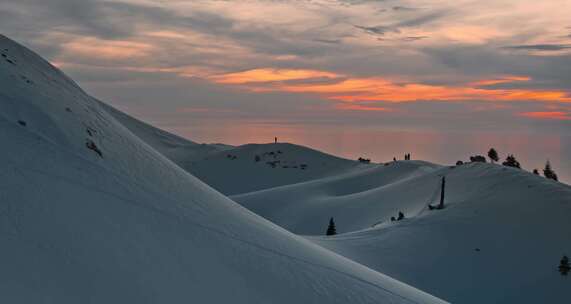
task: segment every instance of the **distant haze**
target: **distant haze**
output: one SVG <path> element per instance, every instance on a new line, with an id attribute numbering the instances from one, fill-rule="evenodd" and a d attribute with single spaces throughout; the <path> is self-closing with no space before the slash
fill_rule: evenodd
<path id="1" fill-rule="evenodd" d="M 270 143 L 276 135 L 279 140 L 304 145 L 336 155 L 352 159 L 360 157 L 370 158 L 374 162 L 383 162 L 390 161 L 395 157 L 402 160 L 405 152 L 412 153 L 412 158 L 425 160 L 442 164 L 455 164 L 457 160 L 468 161 L 470 156 L 478 154 L 486 156 L 490 147 L 494 147 L 499 153 L 502 162 L 508 154 L 514 154 L 524 169 L 530 171 L 537 169 L 541 172 L 548 158 L 562 181 L 568 184 L 571 180 L 571 136 L 506 133 L 481 133 L 422 131 L 381 131 L 374 128 L 361 127 L 361 128 L 337 126 L 305 126 L 301 125 L 285 126 L 245 124 L 236 123 L 217 125 L 212 124 L 194 125 L 190 127 L 167 128 L 176 133 L 200 142 L 219 142 L 236 145 L 248 143 Z"/>

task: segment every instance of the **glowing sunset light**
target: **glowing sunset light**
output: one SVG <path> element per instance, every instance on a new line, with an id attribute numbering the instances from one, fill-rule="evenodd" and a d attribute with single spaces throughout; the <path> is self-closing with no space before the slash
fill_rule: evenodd
<path id="1" fill-rule="evenodd" d="M 282 91 L 293 93 L 310 93 L 320 95 L 327 99 L 349 102 L 370 101 L 401 102 L 409 102 L 426 100 L 439 101 L 462 101 L 471 100 L 494 101 L 510 101 L 525 100 L 545 102 L 571 102 L 571 97 L 567 91 L 524 89 L 507 89 L 481 88 L 485 86 L 516 82 L 528 82 L 532 78 L 525 76 L 508 76 L 468 83 L 464 86 L 443 86 L 414 83 L 400 84 L 380 77 L 368 78 L 343 78 L 337 74 L 325 71 L 257 69 L 248 71 L 221 75 L 213 78 L 216 83 L 235 85 L 245 85 L 248 90 L 255 92 Z M 327 78 L 332 81 L 324 83 L 310 81 L 316 78 Z M 275 83 L 281 81 L 292 81 L 296 83 Z"/>
<path id="2" fill-rule="evenodd" d="M 387 80 L 380 78 L 350 78 L 339 82 L 319 84 L 294 84 L 281 86 L 280 89 L 290 92 L 305 93 L 333 94 L 340 93 L 359 93 L 372 92 L 390 89 L 396 85 Z"/>
<path id="3" fill-rule="evenodd" d="M 441 29 L 438 35 L 446 39 L 451 40 L 455 42 L 459 42 L 473 44 L 481 44 L 486 42 L 495 38 L 501 37 L 507 34 L 498 29 L 485 26 L 474 26 L 476 25 L 466 26 L 455 25 L 448 28 Z"/>
<path id="4" fill-rule="evenodd" d="M 341 77 L 334 73 L 320 71 L 308 70 L 277 69 L 264 68 L 266 69 L 255 69 L 242 72 L 232 73 L 211 77 L 212 80 L 218 83 L 227 84 L 239 84 L 258 83 L 282 81 L 299 80 L 315 78 L 336 78 Z"/>
<path id="5" fill-rule="evenodd" d="M 145 34 L 152 37 L 166 38 L 173 39 L 182 39 L 186 38 L 186 36 L 180 33 L 173 31 L 152 31 L 154 32 L 149 32 Z"/>
<path id="6" fill-rule="evenodd" d="M 507 77 L 496 78 L 498 79 L 482 80 L 472 83 L 469 85 L 476 86 L 487 86 L 499 84 L 518 82 L 526 82 L 531 80 L 531 77 L 523 76 L 505 76 Z"/>
<path id="7" fill-rule="evenodd" d="M 547 111 L 545 112 L 530 112 L 520 113 L 519 116 L 521 116 L 534 119 L 557 120 L 571 120 L 571 115 L 565 112 L 557 111 Z"/>
<path id="8" fill-rule="evenodd" d="M 522 89 L 516 90 L 488 89 L 490 90 L 467 87 L 449 87 L 409 84 L 410 85 L 400 86 L 386 87 L 367 92 L 362 92 L 356 95 L 340 95 L 330 96 L 331 99 L 346 101 L 375 101 L 398 102 L 409 102 L 426 100 L 437 101 L 448 101 L 452 102 L 457 101 L 475 100 L 488 101 L 509 101 L 528 100 L 544 102 L 571 102 L 571 98 L 567 92 L 559 91 L 526 90 Z"/>
<path id="9" fill-rule="evenodd" d="M 362 105 L 356 104 L 346 103 L 336 104 L 335 107 L 336 109 L 343 110 L 365 111 L 389 112 L 394 111 L 390 109 L 385 107 L 378 107 Z"/>
<path id="10" fill-rule="evenodd" d="M 106 40 L 90 37 L 78 39 L 64 44 L 63 49 L 67 52 L 72 53 L 77 55 L 110 59 L 126 59 L 134 57 L 142 57 L 150 55 L 150 54 L 154 47 L 149 44 L 131 41 Z"/>

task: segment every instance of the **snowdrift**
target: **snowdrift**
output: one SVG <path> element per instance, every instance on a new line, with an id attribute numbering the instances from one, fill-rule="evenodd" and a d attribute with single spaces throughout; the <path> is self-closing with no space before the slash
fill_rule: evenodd
<path id="1" fill-rule="evenodd" d="M 234 200 L 276 223 L 294 232 L 312 235 L 324 235 L 329 217 L 334 216 L 338 232 L 345 233 L 333 237 L 313 236 L 308 239 L 354 260 L 454 303 L 568 303 L 569 280 L 559 274 L 557 268 L 562 255 L 571 253 L 571 187 L 518 169 L 489 164 L 475 163 L 451 167 L 445 167 L 414 161 L 404 161 L 352 174 L 236 196 Z M 446 176 L 446 209 L 429 212 L 427 203 L 438 203 L 441 176 Z M 390 217 L 395 215 L 402 210 L 406 217 L 403 221 L 390 222 Z"/>
<path id="2" fill-rule="evenodd" d="M 153 147 L 164 144 L 151 134 L 147 137 L 122 124 L 97 101 L 86 94 L 71 80 L 33 53 L 0 35 L 0 158 L 3 164 L 0 173 L 0 290 L 0 303 L 336 303 L 443 303 L 436 298 L 324 249 L 253 214 L 203 183 L 182 169 Z M 178 146 L 194 146 L 178 139 L 166 136 Z"/>
<path id="3" fill-rule="evenodd" d="M 411 185 L 410 181 L 419 176 L 424 176 L 428 172 L 434 172 L 442 166 L 420 161 L 392 162 L 385 165 L 374 165 L 347 173 L 303 183 L 239 195 L 230 197 L 254 212 L 295 233 L 307 235 L 319 235 L 323 234 L 330 217 L 334 217 L 338 227 L 337 233 L 349 232 L 364 229 L 387 222 L 391 216 L 396 216 L 400 209 L 407 214 L 417 213 L 424 208 L 428 197 L 434 193 L 438 180 L 428 181 L 424 179 Z M 408 189 L 413 187 L 414 191 Z"/>

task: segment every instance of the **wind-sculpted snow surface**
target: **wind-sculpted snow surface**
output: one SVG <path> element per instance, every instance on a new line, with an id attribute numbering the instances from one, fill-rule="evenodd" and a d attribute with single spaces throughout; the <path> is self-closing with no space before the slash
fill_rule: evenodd
<path id="1" fill-rule="evenodd" d="M 440 300 L 340 256 L 284 230 L 244 209 L 186 172 L 131 132 L 70 80 L 36 55 L 0 35 L 0 133 L 2 167 L 0 177 L 0 303 L 443 303 Z"/>
<path id="2" fill-rule="evenodd" d="M 412 161 L 406 161 L 371 169 L 367 171 L 237 196 L 233 198 L 263 216 L 297 233 L 323 235 L 330 217 L 334 216 L 337 232 L 347 232 L 333 237 L 317 236 L 307 237 L 312 241 L 352 259 L 454 303 L 569 303 L 570 281 L 558 273 L 557 267 L 562 255 L 571 253 L 571 187 L 532 174 L 522 170 L 489 164 L 475 163 L 452 167 L 440 167 Z M 441 176 L 446 176 L 445 209 L 430 211 L 427 203 L 438 204 Z M 390 217 L 396 215 L 401 210 L 406 216 L 404 220 L 391 222 Z"/>
<path id="3" fill-rule="evenodd" d="M 413 182 L 426 174 L 435 172 L 442 166 L 420 161 L 408 161 L 406 162 L 392 162 L 385 165 L 374 165 L 364 169 L 313 181 L 256 192 L 233 196 L 232 199 L 258 214 L 283 227 L 295 233 L 307 235 L 317 235 L 322 234 L 330 217 L 334 217 L 337 224 L 337 231 L 341 233 L 364 229 L 387 222 L 400 211 L 410 214 L 415 214 L 424 209 L 428 197 L 433 195 L 438 185 L 438 179 L 424 179 L 417 183 Z"/>

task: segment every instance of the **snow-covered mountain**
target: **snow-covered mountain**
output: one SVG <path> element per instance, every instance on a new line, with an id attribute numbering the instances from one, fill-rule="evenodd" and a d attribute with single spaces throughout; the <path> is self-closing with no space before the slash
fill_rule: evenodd
<path id="1" fill-rule="evenodd" d="M 345 175 L 231 197 L 236 201 L 274 222 L 296 233 L 315 235 L 324 235 L 330 217 L 334 217 L 337 231 L 343 233 L 334 237 L 308 236 L 310 240 L 352 259 L 454 303 L 568 303 L 571 280 L 558 274 L 557 267 L 562 256 L 571 254 L 571 187 L 521 170 L 492 164 L 472 163 L 460 166 L 446 167 L 415 161 L 403 161 Z M 445 210 L 428 211 L 428 203 L 438 204 L 442 176 L 446 177 Z M 405 220 L 392 222 L 390 218 L 397 215 L 400 210 L 406 215 Z"/>
<path id="2" fill-rule="evenodd" d="M 0 173 L 0 303 L 377 303 L 444 303 L 436 298 L 336 254 L 274 225 L 240 206 L 194 177 L 171 161 L 179 152 L 160 150 L 169 142 L 176 147 L 196 148 L 194 144 L 162 133 L 145 134 L 145 126 L 124 124 L 114 113 L 86 94 L 72 81 L 37 55 L 0 35 L 0 158 L 3 164 Z"/>

